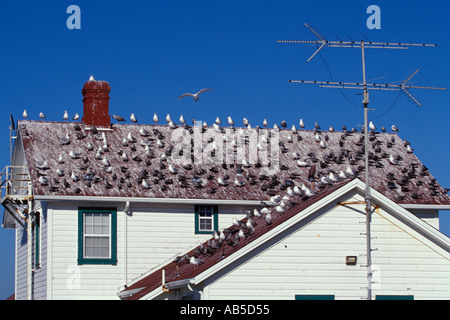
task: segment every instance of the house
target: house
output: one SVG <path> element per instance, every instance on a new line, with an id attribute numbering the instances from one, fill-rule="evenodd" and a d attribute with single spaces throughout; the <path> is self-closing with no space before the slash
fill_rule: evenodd
<path id="1" fill-rule="evenodd" d="M 54 122 L 22 120 L 18 122 L 12 164 L 4 169 L 2 204 L 5 208 L 3 228 L 15 228 L 16 238 L 15 299 L 22 299 L 353 299 L 378 298 L 448 299 L 450 295 L 450 239 L 439 231 L 439 210 L 450 210 L 450 197 L 397 133 L 369 132 L 370 220 L 365 219 L 364 135 L 360 132 L 281 129 L 176 124 L 167 116 L 167 124 L 112 123 L 109 111 L 109 83 L 91 78 L 83 87 L 83 116 L 81 121 Z"/>

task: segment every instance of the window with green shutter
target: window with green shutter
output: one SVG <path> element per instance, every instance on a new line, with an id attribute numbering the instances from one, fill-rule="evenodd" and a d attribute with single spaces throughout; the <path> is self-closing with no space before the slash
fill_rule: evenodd
<path id="1" fill-rule="evenodd" d="M 209 234 L 218 229 L 218 205 L 194 205 L 195 217 L 195 234 Z"/>
<path id="2" fill-rule="evenodd" d="M 78 219 L 78 264 L 108 264 L 117 265 L 117 246 L 116 242 L 117 234 L 117 212 L 115 208 L 79 208 Z"/>

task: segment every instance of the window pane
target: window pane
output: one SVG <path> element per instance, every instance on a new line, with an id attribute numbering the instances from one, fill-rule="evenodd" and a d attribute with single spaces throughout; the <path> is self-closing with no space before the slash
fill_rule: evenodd
<path id="1" fill-rule="evenodd" d="M 211 231 L 212 229 L 212 220 L 210 219 L 206 219 L 203 218 L 199 219 L 199 226 L 200 230 L 204 230 Z"/>
<path id="2" fill-rule="evenodd" d="M 84 214 L 84 250 L 83 250 L 85 258 L 110 258 L 110 231 L 111 233 L 110 224 L 110 213 L 88 213 L 90 212 Z"/>

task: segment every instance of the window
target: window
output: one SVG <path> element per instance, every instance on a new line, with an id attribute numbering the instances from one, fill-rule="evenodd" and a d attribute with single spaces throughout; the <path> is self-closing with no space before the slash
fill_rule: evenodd
<path id="1" fill-rule="evenodd" d="M 214 205 L 195 205 L 195 234 L 206 234 L 211 233 L 216 230 L 218 230 L 218 206 Z"/>
<path id="2" fill-rule="evenodd" d="M 117 214 L 116 209 L 86 208 L 79 208 L 79 219 L 78 260 L 78 264 L 111 264 L 116 265 L 117 261 L 116 254 L 116 226 Z"/>

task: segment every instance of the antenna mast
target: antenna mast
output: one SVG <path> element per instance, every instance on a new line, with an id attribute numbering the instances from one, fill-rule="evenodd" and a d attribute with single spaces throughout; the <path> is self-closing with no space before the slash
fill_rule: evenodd
<path id="1" fill-rule="evenodd" d="M 407 49 L 411 46 L 422 47 L 436 47 L 437 44 L 396 43 L 388 42 L 374 42 L 368 41 L 366 44 L 362 39 L 360 42 L 354 41 L 329 41 L 320 35 L 312 28 L 305 23 L 305 26 L 314 34 L 319 38 L 313 41 L 303 40 L 278 40 L 277 43 L 290 43 L 313 44 L 319 47 L 307 61 L 311 61 L 317 53 L 325 47 L 352 48 L 361 48 L 362 56 L 362 63 L 363 83 L 334 82 L 324 81 L 290 80 L 288 82 L 304 83 L 319 84 L 319 87 L 347 89 L 363 89 L 364 123 L 364 130 L 365 142 L 364 146 L 365 152 L 365 201 L 366 223 L 366 239 L 367 261 L 367 299 L 372 301 L 372 281 L 371 242 L 370 228 L 371 214 L 371 199 L 370 194 L 368 150 L 368 119 L 369 89 L 388 90 L 402 91 L 408 95 L 414 102 L 420 106 L 420 103 L 406 90 L 411 88 L 441 90 L 447 90 L 445 88 L 413 86 L 406 83 L 420 70 L 417 70 L 412 74 L 400 85 L 382 84 L 366 84 L 365 57 L 364 52 L 365 48 L 386 49 Z"/>

